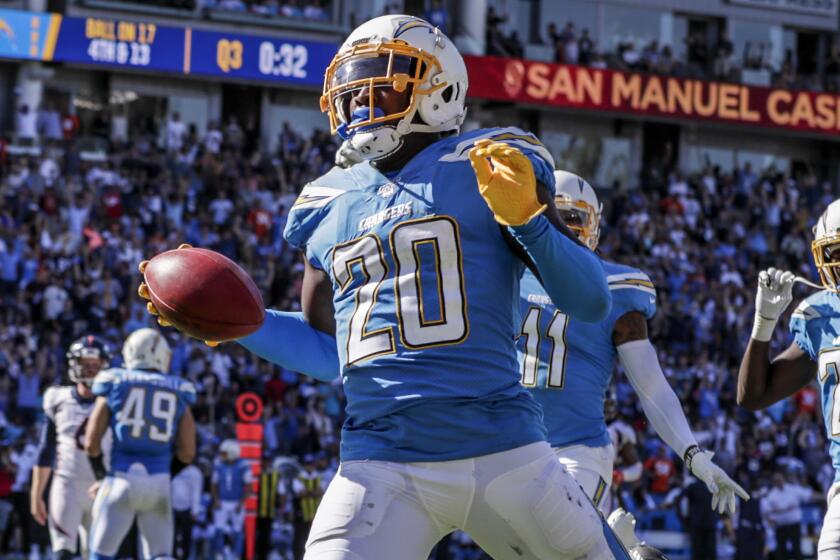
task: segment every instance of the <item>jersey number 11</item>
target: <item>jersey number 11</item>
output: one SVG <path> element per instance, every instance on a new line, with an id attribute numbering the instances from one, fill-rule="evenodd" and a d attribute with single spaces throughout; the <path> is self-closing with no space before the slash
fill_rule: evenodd
<path id="1" fill-rule="evenodd" d="M 555 311 L 546 330 L 546 337 L 551 343 L 548 371 L 546 386 L 550 388 L 563 389 L 565 384 L 565 371 L 567 351 L 566 332 L 569 322 L 569 316 L 559 311 Z M 525 386 L 533 387 L 537 385 L 540 362 L 540 346 L 542 342 L 540 334 L 540 320 L 543 309 L 541 307 L 531 306 L 523 323 L 521 335 L 525 337 L 524 350 L 525 354 L 522 365 L 522 372 L 521 383 Z"/>

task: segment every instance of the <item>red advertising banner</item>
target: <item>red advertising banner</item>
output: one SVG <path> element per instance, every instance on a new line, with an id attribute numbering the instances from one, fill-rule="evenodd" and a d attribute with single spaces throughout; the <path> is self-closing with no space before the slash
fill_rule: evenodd
<path id="1" fill-rule="evenodd" d="M 645 74 L 507 58 L 466 56 L 470 83 L 468 95 L 478 98 L 672 118 L 701 120 L 770 127 L 834 135 L 840 134 L 840 96 L 834 94 L 777 89 L 711 81 Z"/>
<path id="2" fill-rule="evenodd" d="M 263 426 L 262 422 L 263 406 L 262 400 L 256 393 L 242 393 L 236 400 L 237 423 L 235 427 L 238 441 L 240 446 L 240 457 L 250 461 L 254 480 L 252 485 L 250 497 L 246 499 L 244 524 L 245 538 L 245 558 L 249 560 L 254 558 L 256 533 L 256 511 L 258 507 L 259 485 L 259 480 L 261 472 L 261 457 L 263 433 Z"/>

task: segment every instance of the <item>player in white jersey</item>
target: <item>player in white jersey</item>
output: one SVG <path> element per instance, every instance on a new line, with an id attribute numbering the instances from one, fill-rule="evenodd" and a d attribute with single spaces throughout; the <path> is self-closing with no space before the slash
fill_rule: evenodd
<path id="1" fill-rule="evenodd" d="M 44 394 L 43 406 L 46 416 L 46 423 L 43 429 L 39 449 L 38 463 L 33 470 L 31 493 L 31 514 L 40 525 L 48 524 L 52 549 L 57 560 L 66 560 L 75 556 L 77 549 L 77 538 L 80 534 L 84 549 L 91 518 L 92 499 L 87 492 L 96 481 L 84 450 L 84 432 L 95 398 L 91 390 L 93 379 L 110 362 L 110 352 L 106 343 L 95 336 L 87 335 L 73 342 L 67 351 L 69 377 L 76 385 L 50 387 Z M 49 508 L 45 504 L 44 491 L 52 473 L 52 482 L 49 494 Z M 103 446 L 109 449 L 110 441 Z"/>
<path id="2" fill-rule="evenodd" d="M 792 287 L 797 277 L 791 272 L 771 268 L 759 273 L 753 331 L 740 366 L 737 395 L 738 404 L 752 411 L 763 409 L 794 394 L 817 378 L 820 388 L 823 415 L 830 444 L 829 451 L 835 471 L 834 483 L 828 493 L 828 506 L 819 540 L 818 560 L 840 560 L 840 477 L 840 413 L 836 406 L 840 384 L 840 262 L 840 200 L 834 200 L 820 217 L 813 230 L 812 252 L 824 289 L 803 300 L 790 317 L 790 329 L 795 338 L 786 349 L 771 359 L 769 354 L 770 342 L 777 322 L 792 300 Z"/>

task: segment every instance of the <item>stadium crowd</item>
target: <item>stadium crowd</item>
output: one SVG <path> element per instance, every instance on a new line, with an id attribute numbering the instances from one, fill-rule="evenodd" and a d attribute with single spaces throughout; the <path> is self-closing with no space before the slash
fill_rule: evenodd
<path id="1" fill-rule="evenodd" d="M 541 42 L 552 49 L 554 62 L 627 71 L 636 71 L 675 76 L 738 82 L 745 81 L 745 73 L 767 74 L 766 83 L 762 77 L 760 85 L 791 89 L 805 89 L 821 91 L 837 91 L 840 77 L 840 46 L 833 46 L 822 61 L 798 61 L 793 49 L 786 49 L 783 58 L 776 64 L 771 59 L 772 46 L 769 41 L 763 43 L 745 42 L 742 52 L 736 52 L 735 44 L 727 31 L 723 30 L 715 43 L 710 43 L 706 33 L 693 32 L 684 38 L 682 45 L 661 43 L 656 39 L 645 42 L 627 39 L 616 43 L 615 48 L 606 48 L 589 28 L 578 26 L 574 20 L 568 20 L 562 25 L 552 22 L 547 23 Z M 508 15 L 497 11 L 491 5 L 487 11 L 486 28 L 486 55 L 523 58 L 525 48 L 517 31 L 507 29 Z"/>
<path id="2" fill-rule="evenodd" d="M 237 14 L 251 14 L 257 17 L 268 18 L 285 18 L 318 22 L 328 22 L 331 18 L 331 2 L 327 0 L 286 0 L 282 1 L 274 0 L 144 0 L 135 4 L 142 4 L 144 8 L 154 7 L 174 9 L 193 12 L 198 16 L 210 17 L 214 14 L 232 13 Z"/>
<path id="3" fill-rule="evenodd" d="M 133 329 L 154 324 L 136 293 L 138 261 L 185 242 L 223 252 L 249 270 L 269 307 L 288 310 L 298 308 L 303 264 L 281 237 L 287 212 L 301 186 L 331 167 L 337 146 L 326 132 L 315 130 L 308 138 L 285 125 L 272 152 L 253 144 L 233 119 L 224 128 L 211 123 L 202 137 L 173 114 L 159 129 L 130 139 L 113 139 L 106 161 L 91 161 L 72 139 L 43 141 L 41 156 L 0 154 L 0 529 L 0 554 L 28 554 L 35 545 L 46 551 L 46 533 L 30 517 L 28 489 L 42 415 L 41 396 L 49 385 L 66 382 L 66 346 L 81 334 L 98 333 L 116 349 Z M 628 382 L 619 374 L 616 385 L 620 414 L 637 429 L 646 475 L 641 482 L 620 488 L 619 501 L 638 516 L 640 529 L 684 531 L 691 535 L 719 536 L 721 550 L 737 549 L 738 559 L 760 559 L 778 549 L 784 526 L 799 525 L 806 540 L 817 534 L 825 493 L 833 478 L 815 389 L 811 387 L 764 413 L 751 414 L 735 405 L 734 375 L 751 327 L 754 281 L 760 268 L 775 264 L 816 279 L 809 263 L 810 224 L 834 196 L 833 186 L 806 172 L 794 176 L 774 170 L 709 168 L 687 177 L 668 160 L 647 167 L 640 185 L 616 185 L 600 191 L 605 203 L 600 251 L 611 260 L 630 262 L 649 273 L 658 287 L 658 311 L 650 328 L 666 372 L 682 401 L 701 444 L 715 451 L 717 463 L 735 475 L 754 497 L 734 519 L 717 519 L 705 499 L 694 500 L 692 479 L 684 475 L 680 462 L 649 429 Z M 174 351 L 171 371 L 193 380 L 201 390 L 194 411 L 199 435 L 200 500 L 189 510 L 195 522 L 193 557 L 206 557 L 219 545 L 212 524 L 211 475 L 221 442 L 234 436 L 234 396 L 254 390 L 265 399 L 265 468 L 282 471 L 277 507 L 269 516 L 277 557 L 291 558 L 296 539 L 311 520 L 312 507 L 335 472 L 344 400 L 339 382 L 324 384 L 256 359 L 234 342 L 213 348 L 165 329 Z M 780 519 L 773 505 L 773 489 L 788 484 L 801 490 L 793 512 Z M 461 533 L 439 552 L 437 558 L 481 558 L 481 552 Z M 774 341 L 781 348 L 790 338 L 780 327 Z"/>

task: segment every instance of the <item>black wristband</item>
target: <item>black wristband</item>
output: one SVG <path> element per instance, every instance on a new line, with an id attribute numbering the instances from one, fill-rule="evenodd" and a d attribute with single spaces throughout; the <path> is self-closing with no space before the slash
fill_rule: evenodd
<path id="1" fill-rule="evenodd" d="M 170 473 L 172 477 L 175 477 L 179 472 L 185 468 L 188 464 L 181 461 L 175 456 L 173 455 L 170 465 Z"/>
<path id="2" fill-rule="evenodd" d="M 701 448 L 695 444 L 687 448 L 683 457 L 683 460 L 689 472 L 692 472 L 692 461 L 694 457 L 698 454 L 702 452 Z"/>
<path id="3" fill-rule="evenodd" d="M 88 456 L 90 464 L 92 468 L 94 475 L 97 480 L 102 480 L 106 476 L 107 472 L 105 468 L 104 461 L 104 457 L 101 453 L 97 456 Z"/>

